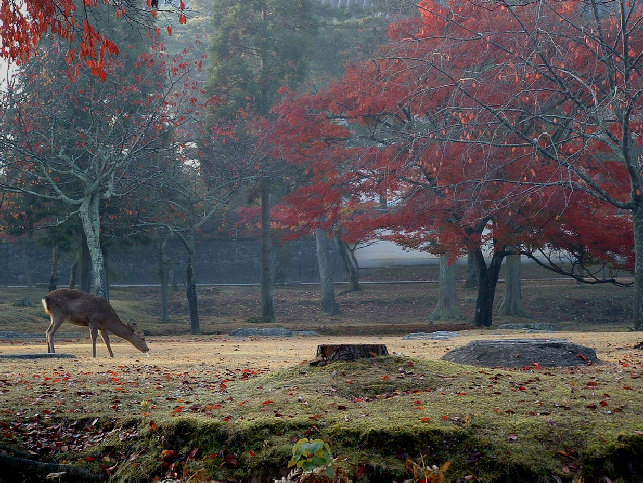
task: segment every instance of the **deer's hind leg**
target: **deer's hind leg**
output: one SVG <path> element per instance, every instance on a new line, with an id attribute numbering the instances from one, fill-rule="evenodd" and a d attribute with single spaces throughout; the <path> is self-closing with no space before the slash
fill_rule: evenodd
<path id="1" fill-rule="evenodd" d="M 61 316 L 56 316 L 52 314 L 50 316 L 50 324 L 46 331 L 46 336 L 48 348 L 48 353 L 55 353 L 54 342 L 54 336 L 56 332 L 65 319 Z"/>
<path id="2" fill-rule="evenodd" d="M 106 345 L 110 355 L 110 357 L 114 357 L 110 344 L 110 343 L 107 330 L 105 330 L 99 329 L 99 332 L 102 338 Z"/>

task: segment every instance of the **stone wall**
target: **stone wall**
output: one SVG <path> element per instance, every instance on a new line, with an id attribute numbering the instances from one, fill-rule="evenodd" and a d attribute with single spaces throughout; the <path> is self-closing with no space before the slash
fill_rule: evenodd
<path id="1" fill-rule="evenodd" d="M 197 248 L 197 258 L 196 273 L 198 283 L 249 284 L 260 282 L 260 242 L 252 239 L 238 239 L 236 240 L 208 240 L 200 242 Z M 0 285 L 23 285 L 27 282 L 22 254 L 23 244 L 26 251 L 26 263 L 33 283 L 44 284 L 49 282 L 51 259 L 51 249 L 29 241 L 14 243 L 0 243 Z M 111 249 L 108 254 L 110 283 L 115 284 L 155 284 L 159 283 L 157 252 L 156 245 L 147 245 L 142 247 L 123 249 Z M 276 259 L 276 283 L 306 283 L 319 281 L 314 239 L 303 239 L 281 243 L 275 243 Z M 177 281 L 180 285 L 185 278 L 185 253 L 179 241 L 168 244 L 167 254 L 175 261 Z M 59 285 L 67 285 L 74 255 L 61 252 L 59 266 Z M 332 255 L 335 259 L 335 277 L 337 281 L 343 280 L 343 266 L 334 250 Z"/>

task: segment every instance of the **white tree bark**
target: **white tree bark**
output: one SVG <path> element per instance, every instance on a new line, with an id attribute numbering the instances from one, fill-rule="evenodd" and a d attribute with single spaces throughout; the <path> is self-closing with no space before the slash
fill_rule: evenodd
<path id="1" fill-rule="evenodd" d="M 504 298 L 498 309 L 498 314 L 522 317 L 526 316 L 527 314 L 522 305 L 521 286 L 521 256 L 518 250 L 508 249 L 509 254 L 505 259 L 505 285 Z"/>
<path id="2" fill-rule="evenodd" d="M 100 195 L 89 196 L 84 198 L 79 209 L 79 214 L 85 235 L 93 270 L 92 274 L 94 293 L 103 297 L 107 297 L 107 281 L 105 269 L 105 263 L 100 240 L 100 216 L 99 212 L 100 204 Z"/>
<path id="3" fill-rule="evenodd" d="M 439 286 L 439 297 L 437 305 L 430 317 L 429 322 L 440 320 L 453 320 L 462 319 L 463 315 L 457 300 L 456 289 L 456 283 L 455 264 L 450 264 L 447 255 L 440 255 Z"/>

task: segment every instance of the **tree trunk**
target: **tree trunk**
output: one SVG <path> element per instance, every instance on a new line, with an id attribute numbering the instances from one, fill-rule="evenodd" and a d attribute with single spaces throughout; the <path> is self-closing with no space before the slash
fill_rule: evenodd
<path id="1" fill-rule="evenodd" d="M 354 251 L 350 249 L 349 245 L 345 242 L 337 235 L 335 238 L 337 248 L 342 260 L 349 283 L 349 291 L 353 292 L 362 290 L 359 281 L 359 266 L 354 254 Z"/>
<path id="2" fill-rule="evenodd" d="M 21 249 L 21 260 L 22 266 L 25 285 L 29 288 L 33 287 L 33 283 L 29 263 L 29 257 L 27 251 L 27 244 L 26 240 L 22 240 L 21 245 L 20 243 Z"/>
<path id="3" fill-rule="evenodd" d="M 76 288 L 77 279 L 77 275 L 79 266 L 79 262 L 78 257 L 72 264 L 70 270 L 69 288 L 74 289 Z"/>
<path id="4" fill-rule="evenodd" d="M 104 297 L 108 300 L 110 300 L 110 291 L 109 268 L 109 251 L 106 249 L 103 250 L 104 258 L 104 271 L 105 275 L 104 280 L 104 293 L 105 293 Z"/>
<path id="5" fill-rule="evenodd" d="M 455 264 L 450 264 L 447 255 L 440 255 L 439 285 L 439 297 L 437 305 L 434 311 L 429 318 L 429 323 L 438 320 L 447 320 L 462 319 L 463 315 L 458 303 L 456 293 L 456 281 Z"/>
<path id="6" fill-rule="evenodd" d="M 81 242 L 80 251 L 78 255 L 79 259 L 80 279 L 80 290 L 84 291 L 89 293 L 91 288 L 91 261 L 87 245 L 86 238 L 83 233 Z"/>
<path id="7" fill-rule="evenodd" d="M 169 273 L 169 278 L 171 281 L 171 288 L 172 292 L 178 292 L 178 275 L 180 271 L 179 269 L 178 262 L 173 257 L 170 264 Z"/>
<path id="8" fill-rule="evenodd" d="M 634 280 L 635 290 L 634 313 L 634 330 L 643 330 L 643 204 L 638 203 L 633 211 L 634 238 L 635 260 Z"/>
<path id="9" fill-rule="evenodd" d="M 487 267 L 481 247 L 474 252 L 479 281 L 474 320 L 474 325 L 481 327 L 487 327 L 491 325 L 493 321 L 493 306 L 497 282 L 500 270 L 505 253 L 504 251 L 494 251 L 492 259 L 488 267 Z"/>
<path id="10" fill-rule="evenodd" d="M 332 315 L 339 313 L 339 307 L 336 301 L 333 278 L 333 272 L 327 240 L 328 238 L 326 232 L 320 228 L 316 228 L 315 232 L 318 266 L 321 286 L 322 304 L 322 310 L 326 313 Z"/>
<path id="11" fill-rule="evenodd" d="M 52 248 L 51 272 L 48 290 L 51 292 L 57 288 L 58 273 L 59 251 L 59 247 L 57 242 Z"/>
<path id="12" fill-rule="evenodd" d="M 159 235 L 157 239 L 158 249 L 158 257 L 159 267 L 158 265 L 160 284 L 161 297 L 160 318 L 161 321 L 169 321 L 168 300 L 168 271 L 169 261 L 166 254 L 165 247 L 166 247 L 167 237 L 163 237 Z"/>
<path id="13" fill-rule="evenodd" d="M 475 261 L 475 256 L 471 253 L 467 253 L 467 266 L 466 273 L 465 288 L 474 288 L 478 286 L 478 274 Z"/>
<path id="14" fill-rule="evenodd" d="M 352 361 L 361 358 L 369 358 L 384 355 L 388 355 L 387 347 L 383 344 L 322 344 L 317 346 L 317 351 L 316 358 L 309 364 L 323 366 L 332 361 Z"/>
<path id="15" fill-rule="evenodd" d="M 522 306 L 521 289 L 521 256 L 519 250 L 511 248 L 507 250 L 507 255 L 505 259 L 505 286 L 504 299 L 498 309 L 498 314 L 507 315 L 522 317 L 526 316 L 526 312 Z"/>
<path id="16" fill-rule="evenodd" d="M 84 200 L 79 210 L 79 214 L 82 222 L 83 229 L 87 242 L 87 246 L 92 264 L 92 277 L 94 293 L 99 296 L 108 297 L 107 282 L 104 257 L 101 246 L 100 231 L 100 216 L 99 212 L 100 200 L 100 196 L 93 196 L 88 199 Z"/>
<path id="17" fill-rule="evenodd" d="M 265 322 L 275 322 L 273 288 L 274 290 L 274 251 L 272 237 L 270 194 L 268 182 L 265 178 L 261 180 L 261 216 L 262 228 L 261 273 L 262 320 Z"/>
<path id="18" fill-rule="evenodd" d="M 196 285 L 196 277 L 194 269 L 195 254 L 196 252 L 194 235 L 190 234 L 184 241 L 186 247 L 187 257 L 186 280 L 186 297 L 188 302 L 188 306 L 190 319 L 190 330 L 192 335 L 200 335 L 200 323 L 198 309 L 198 303 Z"/>

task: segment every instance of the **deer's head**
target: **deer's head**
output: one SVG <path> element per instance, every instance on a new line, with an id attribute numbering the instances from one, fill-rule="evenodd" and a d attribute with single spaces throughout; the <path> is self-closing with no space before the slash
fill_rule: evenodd
<path id="1" fill-rule="evenodd" d="M 142 352 L 149 354 L 149 349 L 147 345 L 145 340 L 145 336 L 143 330 L 139 329 L 135 323 L 129 324 L 128 322 L 127 327 L 132 331 L 133 337 L 130 341 L 136 348 Z"/>

